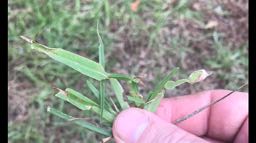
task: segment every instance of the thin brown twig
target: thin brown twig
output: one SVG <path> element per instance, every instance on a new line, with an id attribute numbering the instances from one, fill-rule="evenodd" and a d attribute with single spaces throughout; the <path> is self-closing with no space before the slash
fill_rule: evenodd
<path id="1" fill-rule="evenodd" d="M 175 120 L 174 124 L 177 124 L 182 122 L 190 118 L 199 113 L 205 109 L 215 104 L 229 96 L 235 92 L 237 92 L 235 91 L 236 90 L 232 91 L 227 94 L 219 99 L 216 100 L 211 102 L 211 103 L 208 104 L 196 110 L 191 113 L 184 116 L 176 120 Z M 244 84 L 237 89 L 237 91 L 243 88 L 244 87 L 249 83 L 246 83 Z"/>

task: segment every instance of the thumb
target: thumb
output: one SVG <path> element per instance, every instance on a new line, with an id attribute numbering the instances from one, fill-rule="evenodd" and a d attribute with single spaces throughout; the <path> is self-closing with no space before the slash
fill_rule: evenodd
<path id="1" fill-rule="evenodd" d="M 178 127 L 161 119 L 154 114 L 145 110 L 140 109 L 136 108 L 129 108 L 129 109 L 122 111 L 117 117 L 114 122 L 113 127 L 113 135 L 117 143 L 138 143 L 136 142 L 143 143 L 169 143 L 186 142 L 191 142 L 204 143 L 208 142 L 194 135 L 189 133 Z"/>

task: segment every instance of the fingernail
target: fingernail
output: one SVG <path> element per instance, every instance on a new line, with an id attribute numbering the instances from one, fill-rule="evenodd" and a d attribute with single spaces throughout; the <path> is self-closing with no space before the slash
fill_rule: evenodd
<path id="1" fill-rule="evenodd" d="M 114 128 L 113 126 L 114 131 L 120 140 L 121 140 L 126 143 L 136 143 L 145 130 L 149 123 L 149 117 L 139 109 L 133 108 L 126 110 L 119 114 L 117 118 L 114 123 Z"/>

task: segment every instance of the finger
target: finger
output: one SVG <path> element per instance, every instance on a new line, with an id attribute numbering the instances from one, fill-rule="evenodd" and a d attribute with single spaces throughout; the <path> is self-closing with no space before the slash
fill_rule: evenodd
<path id="1" fill-rule="evenodd" d="M 248 143 L 248 116 L 242 127 L 238 133 L 238 134 L 235 139 L 234 143 L 239 143 L 243 142 Z"/>
<path id="2" fill-rule="evenodd" d="M 194 134 L 201 136 L 206 136 L 220 140 L 231 141 L 236 135 L 248 114 L 248 94 L 240 92 L 235 92 L 227 98 L 194 116 L 178 124 L 178 126 Z M 174 98 L 164 99 L 161 103 L 156 113 L 161 118 L 168 122 L 173 122 L 177 119 L 192 112 L 197 109 L 201 107 L 210 103 L 211 101 L 216 100 L 226 95 L 231 91 L 223 90 L 214 90 L 210 91 L 206 91 L 195 94 L 194 95 L 177 97 Z"/>
<path id="3" fill-rule="evenodd" d="M 154 114 L 145 110 L 140 109 L 136 108 L 131 108 L 129 109 L 124 111 L 119 114 L 116 119 L 113 126 L 113 135 L 116 140 L 117 143 L 167 143 L 186 142 L 190 142 L 205 143 L 208 142 L 194 135 L 189 133 L 182 129 L 170 123 L 164 121 Z"/>
<path id="4" fill-rule="evenodd" d="M 206 137 L 203 137 L 201 138 L 211 143 L 226 143 L 226 142 L 214 139 Z"/>
<path id="5" fill-rule="evenodd" d="M 177 119 L 184 116 L 185 115 L 189 114 L 195 110 L 201 107 L 201 106 L 209 104 L 211 100 L 211 95 L 210 97 L 211 92 L 207 91 L 203 91 L 205 92 L 201 92 L 194 95 L 185 96 L 181 96 L 170 98 L 164 99 L 160 104 L 156 112 L 157 115 L 161 118 L 168 122 L 172 123 Z M 207 128 L 208 120 L 209 108 L 208 108 L 193 117 L 178 124 L 178 126 L 190 132 L 199 136 L 204 136 L 207 132 Z"/>

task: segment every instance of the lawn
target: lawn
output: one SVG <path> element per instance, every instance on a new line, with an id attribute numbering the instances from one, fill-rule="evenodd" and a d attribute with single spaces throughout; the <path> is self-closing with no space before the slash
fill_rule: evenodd
<path id="1" fill-rule="evenodd" d="M 88 114 L 83 114 L 71 106 L 65 104 L 53 96 L 56 92 L 52 87 L 56 86 L 60 88 L 70 87 L 80 91 L 85 94 L 90 94 L 84 82 L 88 79 L 69 68 L 50 59 L 44 55 L 31 51 L 28 44 L 21 40 L 19 36 L 24 35 L 50 47 L 61 48 L 71 51 L 94 60 L 98 59 L 97 49 L 99 45 L 96 29 L 99 20 L 99 30 L 105 46 L 107 71 L 134 75 L 142 77 L 146 87 L 140 92 L 145 95 L 163 75 L 168 73 L 173 67 L 180 67 L 181 72 L 177 78 L 183 78 L 193 71 L 199 69 L 206 69 L 214 73 L 201 84 L 189 85 L 183 85 L 169 92 L 167 96 L 175 96 L 188 94 L 210 89 L 236 89 L 241 85 L 248 82 L 248 1 L 226 1 L 187 0 L 155 1 L 142 0 L 136 5 L 133 0 L 122 1 L 106 0 L 101 1 L 81 0 L 65 0 L 61 1 L 47 0 L 9 0 L 8 5 L 8 131 L 8 142 L 12 143 L 27 142 L 99 142 L 101 137 L 80 127 L 73 125 L 53 116 L 46 112 L 46 107 L 50 105 L 79 117 L 92 116 Z M 248 91 L 247 87 L 241 91 Z"/>

